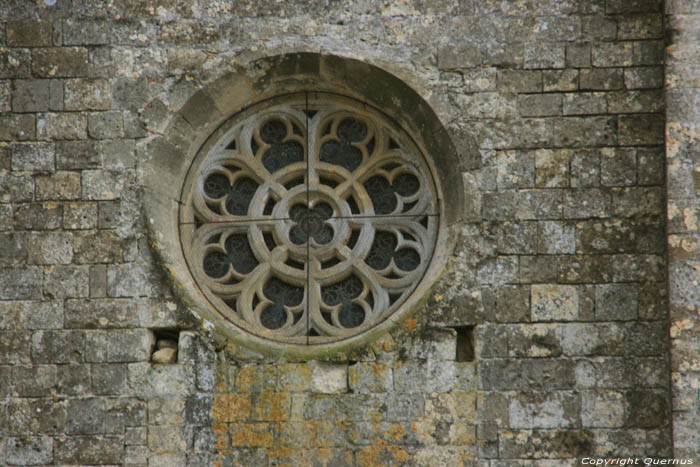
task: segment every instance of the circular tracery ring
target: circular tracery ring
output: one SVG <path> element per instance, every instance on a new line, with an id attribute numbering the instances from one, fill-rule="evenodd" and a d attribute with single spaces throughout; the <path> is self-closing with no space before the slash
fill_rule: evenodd
<path id="1" fill-rule="evenodd" d="M 181 197 L 180 232 L 184 255 L 197 285 L 217 311 L 238 327 L 254 335 L 279 342 L 309 344 L 333 342 L 365 332 L 393 314 L 418 286 L 432 259 L 437 237 L 439 206 L 433 174 L 424 156 L 408 135 L 377 110 L 351 99 L 322 93 L 301 93 L 275 98 L 253 106 L 227 120 L 200 150 L 188 173 Z"/>

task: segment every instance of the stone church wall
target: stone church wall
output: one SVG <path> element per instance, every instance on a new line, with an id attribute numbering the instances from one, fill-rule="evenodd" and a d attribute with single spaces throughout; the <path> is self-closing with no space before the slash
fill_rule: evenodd
<path id="1" fill-rule="evenodd" d="M 581 458 L 662 457 L 698 456 L 697 311 L 697 250 L 677 245 L 697 245 L 697 191 L 687 177 L 692 172 L 697 120 L 694 10 L 677 0 L 666 6 L 678 46 L 664 99 L 664 5 L 656 0 L 412 0 L 384 2 L 210 0 L 4 0 L 0 5 L 0 465 L 256 466 L 261 465 L 472 465 L 482 467 L 580 465 Z M 401 79 L 432 107 L 459 153 L 465 202 L 446 205 L 460 210 L 453 250 L 425 305 L 391 332 L 355 350 L 307 360 L 274 358 L 218 337 L 182 303 L 152 246 L 144 213 L 144 166 L 152 156 L 153 142 L 178 123 L 187 135 L 210 110 L 197 98 L 230 72 L 255 77 L 260 59 L 299 52 L 344 57 L 371 64 Z M 151 362 L 157 341 L 177 341 L 177 363 Z M 671 285 L 672 350 L 669 344 L 668 279 Z M 664 128 L 667 119 L 668 188 Z"/>

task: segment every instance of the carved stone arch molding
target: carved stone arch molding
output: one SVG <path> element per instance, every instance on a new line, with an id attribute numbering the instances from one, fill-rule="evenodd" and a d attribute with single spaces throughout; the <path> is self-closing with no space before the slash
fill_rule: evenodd
<path id="1" fill-rule="evenodd" d="M 459 156 L 435 113 L 418 94 L 393 75 L 365 62 L 328 55 L 301 53 L 262 58 L 240 72 L 227 75 L 193 95 L 179 111 L 160 119 L 168 126 L 146 144 L 140 170 L 149 237 L 176 294 L 216 339 L 231 340 L 264 353 L 295 358 L 309 358 L 366 344 L 381 335 L 422 305 L 453 247 L 454 232 L 461 222 L 464 200 Z"/>

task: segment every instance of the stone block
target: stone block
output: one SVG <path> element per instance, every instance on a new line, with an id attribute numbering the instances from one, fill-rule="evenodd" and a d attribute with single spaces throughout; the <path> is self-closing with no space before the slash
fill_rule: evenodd
<path id="1" fill-rule="evenodd" d="M 550 94 L 531 94 L 518 96 L 518 108 L 520 116 L 533 117 L 546 116 L 561 115 L 562 111 L 562 96 L 558 93 L 552 93 Z"/>
<path id="2" fill-rule="evenodd" d="M 150 359 L 152 349 L 155 344 L 155 340 L 153 335 L 150 331 L 143 329 L 134 329 L 134 330 L 86 331 L 85 345 L 87 352 L 86 357 L 86 361 L 93 363 L 116 363 L 146 361 Z"/>
<path id="3" fill-rule="evenodd" d="M 7 45 L 13 47 L 33 47 L 48 46 L 52 45 L 52 39 L 53 35 L 51 22 L 42 21 L 25 21 L 11 21 L 7 23 L 5 30 L 7 41 Z"/>
<path id="4" fill-rule="evenodd" d="M 592 69 L 585 69 L 580 71 L 580 86 L 581 90 L 614 90 L 623 88 L 623 69 L 619 68 L 594 68 Z"/>
<path id="5" fill-rule="evenodd" d="M 73 111 L 78 110 L 109 110 L 112 106 L 111 86 L 109 80 L 105 79 L 71 79 L 65 81 L 64 90 L 64 100 L 65 110 Z"/>
<path id="6" fill-rule="evenodd" d="M 54 440 L 55 444 L 54 448 L 56 453 L 55 460 L 63 464 L 90 464 L 95 465 L 112 464 L 114 465 L 122 463 L 124 455 L 123 436 L 108 436 L 98 435 L 96 436 L 80 436 L 58 437 Z"/>
<path id="7" fill-rule="evenodd" d="M 48 329 L 61 328 L 63 323 L 62 304 L 58 301 L 33 301 L 14 300 L 0 302 L 0 329 L 9 330 L 34 329 Z"/>
<path id="8" fill-rule="evenodd" d="M 28 247 L 27 234 L 16 232 L 10 232 L 6 233 L 0 233 L 0 265 L 5 266 L 10 266 L 21 265 L 26 263 Z"/>
<path id="9" fill-rule="evenodd" d="M 88 169 L 99 168 L 102 166 L 102 162 L 98 146 L 94 141 L 88 140 L 82 141 L 72 141 L 60 142 L 56 144 L 56 163 L 58 168 L 71 170 L 80 169 Z"/>
<path id="10" fill-rule="evenodd" d="M 574 147 L 605 146 L 617 144 L 617 123 L 615 117 L 603 116 L 587 116 L 585 117 L 574 117 L 554 118 L 552 122 L 553 146 L 558 147 Z"/>
<path id="11" fill-rule="evenodd" d="M 508 326 L 508 355 L 512 358 L 522 358 L 526 357 L 535 358 L 547 358 L 560 357 L 562 354 L 562 347 L 556 334 L 557 328 L 555 324 L 529 324 L 527 325 L 516 325 Z"/>
<path id="12" fill-rule="evenodd" d="M 387 392 L 392 390 L 393 382 L 392 372 L 391 368 L 382 364 L 360 362 L 348 367 L 348 379 L 349 389 L 355 392 L 363 393 L 368 392 Z"/>
<path id="13" fill-rule="evenodd" d="M 214 420 L 219 423 L 248 420 L 250 416 L 250 412 L 252 405 L 251 396 L 248 394 L 235 394 L 226 393 L 215 395 L 212 408 L 212 416 Z"/>
<path id="14" fill-rule="evenodd" d="M 122 241 L 114 230 L 99 230 L 97 231 L 84 231 L 76 232 L 73 237 L 74 262 L 78 264 L 95 263 L 110 263 L 122 261 L 123 248 Z"/>
<path id="15" fill-rule="evenodd" d="M 670 417 L 669 397 L 666 391 L 652 390 L 645 390 L 641 391 L 629 391 L 626 395 L 628 410 L 626 414 L 626 425 L 641 428 L 647 428 L 662 427 L 668 424 Z"/>
<path id="16" fill-rule="evenodd" d="M 521 393 L 514 395 L 509 402 L 509 426 L 513 428 L 573 428 L 579 426 L 579 419 L 578 415 L 581 409 L 581 402 L 578 395 L 570 392 L 559 391 L 561 392 L 537 393 Z"/>
<path id="17" fill-rule="evenodd" d="M 34 185 L 33 178 L 28 175 L 16 175 L 5 172 L 0 174 L 0 199 L 3 203 L 33 201 Z M 12 207 L 8 205 L 3 205 L 5 209 Z M 9 169 L 9 150 L 8 152 L 8 171 Z"/>
<path id="18" fill-rule="evenodd" d="M 475 353 L 478 358 L 507 357 L 508 353 L 507 326 L 492 324 L 484 324 L 475 327 L 474 331 L 476 346 Z"/>
<path id="19" fill-rule="evenodd" d="M 151 279 L 150 268 L 143 263 L 139 262 L 114 265 L 109 265 L 107 271 L 107 295 L 111 297 L 121 297 L 152 296 L 157 295 L 158 287 Z"/>
<path id="20" fill-rule="evenodd" d="M 72 241 L 71 234 L 67 233 L 51 232 L 45 233 L 34 233 L 30 238 L 28 260 L 28 264 L 42 264 L 46 265 L 63 264 L 70 264 L 73 258 Z"/>
<path id="21" fill-rule="evenodd" d="M 32 355 L 33 361 L 40 363 L 53 363 L 57 364 L 74 363 L 81 363 L 86 359 L 85 334 L 81 331 L 51 330 L 33 332 L 32 338 Z"/>
<path id="22" fill-rule="evenodd" d="M 0 81 L 0 112 L 7 112 L 11 111 L 11 86 L 9 81 L 5 80 Z"/>
<path id="23" fill-rule="evenodd" d="M 624 426 L 626 409 L 626 402 L 623 392 L 611 390 L 598 390 L 594 391 L 585 391 L 582 395 L 582 405 L 581 409 L 582 423 L 583 427 L 602 428 L 619 428 Z"/>
<path id="24" fill-rule="evenodd" d="M 531 316 L 533 321 L 569 321 L 578 319 L 579 303 L 578 289 L 573 286 L 563 285 L 543 284 L 541 285 L 532 285 L 531 292 Z"/>
<path id="25" fill-rule="evenodd" d="M 518 282 L 518 258 L 514 256 L 502 256 L 484 262 L 477 270 L 477 282 L 482 285 L 500 285 Z"/>
<path id="26" fill-rule="evenodd" d="M 565 47 L 563 44 L 554 42 L 538 42 L 529 42 L 525 43 L 524 68 L 528 69 L 553 68 L 565 68 Z"/>
<path id="27" fill-rule="evenodd" d="M 544 188 L 565 187 L 569 187 L 569 168 L 572 151 L 568 150 L 560 150 L 540 149 L 535 152 L 535 186 Z"/>
<path id="28" fill-rule="evenodd" d="M 12 112 L 40 112 L 49 110 L 50 87 L 49 86 L 50 80 L 44 79 L 38 79 L 34 80 L 14 80 L 12 83 Z"/>
<path id="29" fill-rule="evenodd" d="M 634 65 L 640 65 L 659 66 L 664 64 L 664 58 L 665 54 L 664 49 L 664 40 L 649 40 L 645 41 L 634 41 Z"/>
<path id="30" fill-rule="evenodd" d="M 560 256 L 520 256 L 519 281 L 524 284 L 533 283 L 544 283 L 558 281 Z"/>
<path id="31" fill-rule="evenodd" d="M 606 96 L 608 103 L 608 113 L 639 113 L 662 112 L 664 109 L 664 99 L 662 90 L 644 90 L 638 91 L 635 90 L 631 91 L 620 91 L 608 93 Z"/>
<path id="32" fill-rule="evenodd" d="M 606 186 L 627 186 L 635 184 L 637 168 L 636 153 L 635 149 L 623 148 L 602 148 L 600 153 L 601 155 L 601 185 Z"/>
<path id="33" fill-rule="evenodd" d="M 612 211 L 615 216 L 625 217 L 648 216 L 658 216 L 664 212 L 664 195 L 663 190 L 659 187 L 631 187 L 627 188 L 614 188 L 612 191 Z"/>
<path id="34" fill-rule="evenodd" d="M 91 138 L 97 139 L 120 138 L 124 137 L 124 125 L 122 112 L 118 111 L 106 111 L 104 112 L 93 112 L 88 114 L 88 133 Z"/>
<path id="35" fill-rule="evenodd" d="M 661 3 L 656 0 L 609 0 L 606 5 L 606 13 L 609 14 L 634 13 L 661 12 Z"/>
<path id="36" fill-rule="evenodd" d="M 638 303 L 638 293 L 636 284 L 604 284 L 596 286 L 596 299 L 595 316 L 597 320 L 606 321 L 629 320 L 633 320 L 637 318 Z"/>
<path id="37" fill-rule="evenodd" d="M 38 437 L 28 437 L 24 438 L 14 437 L 9 437 L 5 439 L 5 462 L 9 465 L 19 465 L 23 466 L 34 465 L 44 465 L 53 463 L 53 452 L 54 442 L 53 438 L 44 436 Z"/>
<path id="38" fill-rule="evenodd" d="M 544 92 L 576 91 L 579 86 L 579 70 L 567 69 L 564 70 L 547 70 L 542 72 L 543 78 L 543 88 Z"/>
<path id="39" fill-rule="evenodd" d="M 103 140 L 100 144 L 100 151 L 102 155 L 104 169 L 129 169 L 135 167 L 136 155 L 135 142 L 132 140 L 117 139 L 115 140 Z"/>
<path id="40" fill-rule="evenodd" d="M 87 119 L 84 114 L 75 112 L 63 112 L 59 113 L 51 113 L 41 114 L 36 123 L 37 134 L 40 140 L 74 140 L 87 138 Z"/>
<path id="41" fill-rule="evenodd" d="M 42 273 L 40 268 L 36 266 L 25 266 L 27 267 L 0 268 L 0 299 L 7 299 L 11 300 L 18 299 L 37 299 L 41 298 L 41 291 Z"/>
<path id="42" fill-rule="evenodd" d="M 523 70 L 505 69 L 498 72 L 497 81 L 497 87 L 500 92 L 513 92 L 517 93 L 536 92 L 542 92 L 542 72 L 538 70 Z"/>
<path id="43" fill-rule="evenodd" d="M 73 202 L 63 204 L 63 228 L 67 230 L 76 230 L 95 229 L 97 226 L 97 220 L 98 216 L 97 203 L 93 202 Z"/>
<path id="44" fill-rule="evenodd" d="M 534 155 L 532 151 L 498 151 L 495 156 L 497 168 L 497 181 L 499 190 L 505 190 L 513 188 L 532 188 L 534 185 Z"/>
<path id="45" fill-rule="evenodd" d="M 24 397 L 43 397 L 50 396 L 55 389 L 57 378 L 57 369 L 55 365 L 34 365 L 30 367 L 24 366 L 14 366 L 12 369 L 12 376 L 14 391 L 18 394 Z"/>
<path id="46" fill-rule="evenodd" d="M 70 299 L 65 301 L 65 326 L 68 328 L 89 329 L 102 328 L 124 328 L 137 327 L 139 323 L 139 316 L 136 309 L 136 305 L 133 300 L 121 299 L 94 299 L 88 300 Z"/>
<path id="47" fill-rule="evenodd" d="M 604 42 L 593 45 L 592 52 L 592 63 L 594 67 L 623 67 L 635 65 L 634 52 L 634 45 L 630 42 Z"/>
<path id="48" fill-rule="evenodd" d="M 63 44 L 68 45 L 98 45 L 109 44 L 111 40 L 111 25 L 109 21 L 94 18 L 86 19 L 69 18 L 62 21 Z"/>
<path id="49" fill-rule="evenodd" d="M 48 175 L 39 175 L 35 177 L 36 193 L 36 198 L 38 201 L 51 200 L 71 200 L 80 198 L 81 192 L 80 173 L 76 172 L 60 171 L 54 174 Z"/>
<path id="50" fill-rule="evenodd" d="M 250 420 L 257 421 L 278 422 L 288 420 L 290 416 L 291 400 L 291 395 L 287 393 L 278 393 L 267 392 L 254 396 L 254 402 L 251 408 Z"/>
<path id="51" fill-rule="evenodd" d="M 43 286 L 44 294 L 47 298 L 87 297 L 89 294 L 89 270 L 87 266 L 74 266 L 58 266 L 45 268 L 44 273 L 44 282 Z"/>
<path id="52" fill-rule="evenodd" d="M 52 202 L 47 202 L 43 203 L 19 204 L 15 210 L 14 221 L 14 228 L 17 230 L 50 230 L 60 228 L 62 221 L 62 205 Z"/>
<path id="53" fill-rule="evenodd" d="M 87 49 L 80 47 L 57 47 L 55 48 L 41 48 L 33 49 L 31 53 L 32 57 L 32 70 L 35 75 L 41 77 L 55 78 L 60 77 L 78 77 L 87 75 L 88 59 Z"/>
<path id="54" fill-rule="evenodd" d="M 105 413 L 105 402 L 100 398 L 84 398 L 82 399 L 72 399 L 68 402 L 67 413 L 67 423 L 65 427 L 65 433 L 69 435 L 91 435 L 104 433 Z"/>
<path id="55" fill-rule="evenodd" d="M 637 148 L 637 169 L 638 167 L 637 180 L 639 185 L 660 185 L 664 183 L 663 177 L 664 173 L 664 155 L 662 147 L 656 148 Z"/>
<path id="56" fill-rule="evenodd" d="M 563 113 L 566 115 L 602 114 L 607 112 L 607 102 L 605 93 L 597 92 L 568 93 L 564 95 L 563 102 Z"/>
<path id="57" fill-rule="evenodd" d="M 30 53 L 28 49 L 7 49 L 3 48 L 0 52 L 0 78 L 29 78 L 31 74 L 30 68 L 31 62 Z"/>
<path id="58" fill-rule="evenodd" d="M 570 186 L 574 188 L 582 188 L 599 186 L 600 180 L 600 157 L 599 150 L 582 149 L 573 151 L 570 164 Z"/>
<path id="59" fill-rule="evenodd" d="M 0 331 L 0 364 L 6 365 L 31 364 L 30 343 L 31 334 L 27 332 L 12 332 Z"/>
<path id="60" fill-rule="evenodd" d="M 125 394 L 127 390 L 127 367 L 123 364 L 94 364 L 90 366 L 91 374 L 90 386 L 94 394 L 103 395 L 116 395 Z"/>
<path id="61" fill-rule="evenodd" d="M 69 365 L 62 365 L 57 372 L 56 391 L 63 396 L 83 396 L 89 391 L 90 385 L 90 367 L 80 364 L 71 364 Z"/>
<path id="62" fill-rule="evenodd" d="M 532 358 L 528 359 L 490 359 L 479 362 L 479 371 L 481 375 L 481 390 L 527 390 L 531 391 L 544 390 L 550 391 L 572 389 L 575 384 L 574 366 L 567 360 L 557 359 L 545 359 Z"/>
<path id="63" fill-rule="evenodd" d="M 0 141 L 23 141 L 35 139 L 36 133 L 36 124 L 34 115 L 26 114 L 5 114 L 0 116 Z"/>
<path id="64" fill-rule="evenodd" d="M 535 254 L 536 248 L 537 226 L 535 222 L 527 221 L 522 221 L 518 222 L 505 222 L 492 225 L 492 230 L 496 236 L 498 254 Z"/>
<path id="65" fill-rule="evenodd" d="M 575 252 L 576 242 L 576 230 L 574 225 L 566 222 L 550 221 L 538 222 L 538 235 L 537 252 L 543 254 L 571 254 Z"/>
<path id="66" fill-rule="evenodd" d="M 622 221 L 618 220 L 583 221 L 576 224 L 576 240 L 577 252 L 590 254 L 601 253 L 662 253 L 666 247 L 666 242 L 663 225 L 659 220 L 639 219 Z"/>
<path id="67" fill-rule="evenodd" d="M 624 84 L 627 89 L 657 89 L 663 87 L 664 81 L 663 67 L 634 67 L 624 69 Z"/>
<path id="68" fill-rule="evenodd" d="M 131 177 L 126 173 L 109 170 L 93 170 L 84 172 L 82 180 L 84 198 L 91 200 L 111 200 L 121 198 L 126 190 L 128 182 Z"/>
<path id="69" fill-rule="evenodd" d="M 313 362 L 310 387 L 313 393 L 330 394 L 345 393 L 348 389 L 348 369 L 347 365 L 324 362 Z"/>
<path id="70" fill-rule="evenodd" d="M 599 218 L 604 217 L 610 217 L 612 210 L 612 200 L 610 192 L 600 189 L 592 188 L 586 189 L 577 189 L 569 191 L 565 193 L 565 200 L 563 208 L 563 217 L 567 219 L 577 219 L 593 217 Z"/>
<path id="71" fill-rule="evenodd" d="M 63 80 L 53 79 L 49 81 L 49 110 L 54 111 L 62 111 L 64 108 L 63 100 L 64 102 L 63 89 Z"/>
<path id="72" fill-rule="evenodd" d="M 590 68 L 591 64 L 591 48 L 590 44 L 582 44 L 576 43 L 566 46 L 566 63 L 567 67 L 582 68 Z"/>

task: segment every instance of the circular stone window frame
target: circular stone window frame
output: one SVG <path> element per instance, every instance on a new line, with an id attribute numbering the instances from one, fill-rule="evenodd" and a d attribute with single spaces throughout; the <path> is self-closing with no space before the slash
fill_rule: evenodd
<path id="1" fill-rule="evenodd" d="M 270 356 L 307 359 L 350 350 L 369 344 L 409 317 L 427 301 L 432 286 L 439 278 L 455 245 L 456 231 L 460 226 L 465 203 L 460 158 L 447 132 L 429 105 L 412 89 L 392 74 L 368 63 L 336 56 L 307 53 L 298 53 L 263 58 L 255 61 L 239 72 L 227 74 L 194 94 L 179 111 L 174 112 L 158 101 L 151 102 L 146 110 L 156 110 L 158 123 L 151 131 L 158 134 L 147 141 L 139 167 L 139 176 L 144 192 L 144 208 L 150 243 L 163 267 L 174 293 L 190 311 L 202 327 L 218 341 L 231 341 Z M 252 334 L 234 325 L 214 308 L 194 280 L 185 260 L 180 242 L 179 221 L 181 190 L 191 165 L 200 150 L 221 125 L 247 108 L 280 95 L 304 92 L 319 92 L 344 96 L 372 107 L 392 120 L 409 135 L 425 158 L 435 180 L 440 219 L 433 256 L 421 281 L 399 309 L 382 321 L 363 333 L 333 342 L 307 345 L 273 341 Z M 472 157 L 476 151 L 474 144 L 468 143 L 460 152 Z"/>

